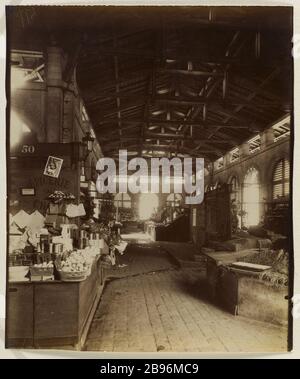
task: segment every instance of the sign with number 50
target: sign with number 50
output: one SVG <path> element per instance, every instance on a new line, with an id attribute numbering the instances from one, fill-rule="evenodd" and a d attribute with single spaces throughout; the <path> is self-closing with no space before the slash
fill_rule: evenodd
<path id="1" fill-rule="evenodd" d="M 35 151 L 35 146 L 31 145 L 23 145 L 21 151 L 22 153 L 27 154 L 33 154 Z"/>

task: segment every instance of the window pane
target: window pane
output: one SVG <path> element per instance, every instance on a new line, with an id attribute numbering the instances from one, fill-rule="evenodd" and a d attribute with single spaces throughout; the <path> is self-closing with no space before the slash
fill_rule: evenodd
<path id="1" fill-rule="evenodd" d="M 279 161 L 274 170 L 273 175 L 273 199 L 276 199 L 283 196 L 287 196 L 289 193 L 289 182 L 290 168 L 289 161 L 286 159 L 281 159 L 283 160 Z"/>
<path id="2" fill-rule="evenodd" d="M 283 184 L 281 183 L 279 184 L 275 184 L 273 187 L 273 199 L 277 199 L 279 197 L 283 195 Z"/>
<path id="3" fill-rule="evenodd" d="M 127 201 L 124 201 L 123 203 L 123 207 L 126 208 L 131 208 L 131 202 Z"/>
<path id="4" fill-rule="evenodd" d="M 126 201 L 131 201 L 131 199 L 130 195 L 129 195 L 126 193 L 121 194 L 123 195 L 123 200 Z"/>
<path id="5" fill-rule="evenodd" d="M 289 186 L 290 188 L 289 182 L 285 182 L 284 185 L 284 195 L 289 195 Z"/>
<path id="6" fill-rule="evenodd" d="M 289 179 L 290 175 L 290 168 L 289 161 L 287 160 L 285 160 L 284 174 L 284 178 L 287 179 Z"/>

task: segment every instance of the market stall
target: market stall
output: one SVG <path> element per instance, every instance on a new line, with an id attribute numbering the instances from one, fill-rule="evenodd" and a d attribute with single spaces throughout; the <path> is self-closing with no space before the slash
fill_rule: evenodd
<path id="1" fill-rule="evenodd" d="M 11 217 L 11 224 L 9 240 L 9 257 L 7 316 L 7 347 L 45 347 L 72 346 L 78 350 L 82 347 L 105 283 L 105 270 L 116 264 L 115 251 L 123 252 L 127 244 L 121 240 L 118 229 L 113 221 L 99 223 L 92 219 L 81 219 L 85 214 L 84 204 L 76 204 L 74 195 L 56 191 L 48 197 L 49 205 L 45 216 L 30 215 L 22 211 Z"/>
<path id="2" fill-rule="evenodd" d="M 152 220 L 144 222 L 144 230 L 147 235 L 154 241 L 166 241 L 181 242 L 185 242 L 189 240 L 190 236 L 189 221 L 189 217 L 188 212 L 185 212 L 172 221 L 166 222 L 157 222 Z"/>

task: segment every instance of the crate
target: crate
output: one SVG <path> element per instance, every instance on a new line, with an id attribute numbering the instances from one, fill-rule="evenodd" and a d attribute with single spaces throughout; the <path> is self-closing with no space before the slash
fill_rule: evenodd
<path id="1" fill-rule="evenodd" d="M 30 275 L 33 276 L 52 276 L 54 273 L 54 268 L 44 267 L 40 267 L 30 266 Z"/>

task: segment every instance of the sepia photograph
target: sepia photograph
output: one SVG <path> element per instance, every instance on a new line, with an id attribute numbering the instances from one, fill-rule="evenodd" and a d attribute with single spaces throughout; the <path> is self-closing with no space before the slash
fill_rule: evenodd
<path id="1" fill-rule="evenodd" d="M 6 5 L 6 66 L 7 216 L 5 349 L 41 349 L 78 352 L 155 353 L 160 357 L 165 353 L 258 353 L 285 353 L 293 350 L 293 327 L 292 304 L 294 281 L 294 263 L 292 193 L 294 147 L 294 105 L 293 6 L 75 6 Z"/>

